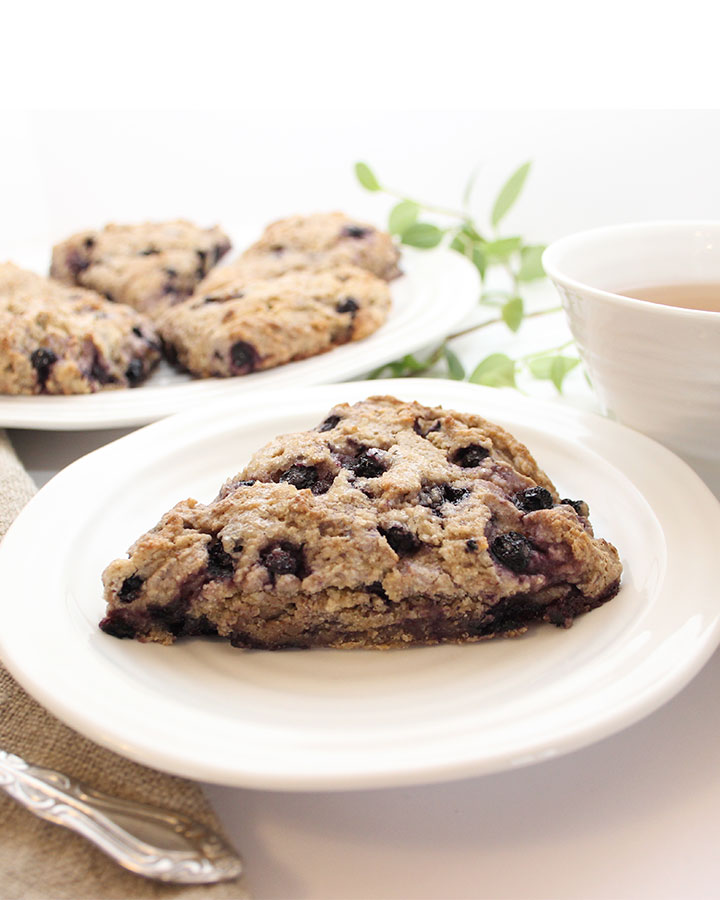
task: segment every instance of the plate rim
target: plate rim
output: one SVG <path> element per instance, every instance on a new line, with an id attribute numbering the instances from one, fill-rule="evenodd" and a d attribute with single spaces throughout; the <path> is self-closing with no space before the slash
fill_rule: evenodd
<path id="1" fill-rule="evenodd" d="M 341 775 L 253 776 L 219 767 L 210 770 L 199 761 L 183 759 L 182 754 L 156 751 L 151 755 L 119 736 L 106 733 L 64 699 L 58 699 L 46 685 L 39 683 L 23 661 L 15 657 L 5 629 L 0 634 L 0 654 L 16 679 L 50 711 L 89 738 L 138 762 L 188 777 L 224 784 L 278 790 L 348 790 L 438 782 L 504 770 L 564 754 L 613 734 L 651 713 L 681 690 L 702 667 L 720 642 L 720 620 L 718 616 L 706 627 L 694 653 L 623 707 L 621 715 L 599 717 L 590 730 L 579 725 L 571 732 L 566 729 L 560 746 L 549 747 L 547 739 L 539 739 L 522 754 L 504 762 L 472 761 L 462 765 L 452 762 L 408 768 L 399 774 L 396 770 L 366 772 L 352 776 Z M 501 401 L 521 412 L 538 411 L 556 420 L 584 428 L 590 437 L 599 433 L 622 446 L 623 438 L 659 458 L 683 484 L 705 499 L 707 510 L 711 510 L 720 536 L 720 504 L 700 478 L 674 454 L 651 439 L 600 416 L 567 406 L 528 399 L 494 389 L 438 379 L 394 379 L 379 381 L 354 382 L 301 388 L 300 392 L 317 398 L 317 404 L 330 405 L 345 394 L 351 403 L 362 396 L 386 393 L 417 393 L 423 402 L 442 402 L 435 394 L 447 393 L 444 404 L 462 407 L 463 397 L 477 401 L 483 397 L 492 410 Z M 159 421 L 96 450 L 62 470 L 45 486 L 19 515 L 0 546 L 0 575 L 5 575 L 15 543 L 32 524 L 33 518 L 55 491 L 87 466 L 89 457 L 100 463 L 136 445 L 162 446 L 162 438 L 200 421 L 211 421 L 220 413 L 227 416 L 227 401 L 222 401 Z M 274 394 L 289 400 L 285 390 L 259 392 L 255 397 L 235 398 L 235 407 L 250 411 L 271 406 Z M 613 459 L 608 462 L 630 477 Z M 644 499 L 646 493 L 630 478 Z"/>

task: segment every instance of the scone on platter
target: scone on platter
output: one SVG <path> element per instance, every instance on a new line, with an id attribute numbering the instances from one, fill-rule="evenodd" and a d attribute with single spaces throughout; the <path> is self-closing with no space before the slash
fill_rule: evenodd
<path id="1" fill-rule="evenodd" d="M 0 264 L 0 394 L 83 394 L 111 388 L 135 387 L 142 383 L 160 359 L 160 341 L 152 323 L 148 318 L 129 306 L 110 302 L 93 291 L 65 285 L 24 270 L 11 263 Z"/>
<path id="2" fill-rule="evenodd" d="M 386 282 L 364 270 L 348 265 L 323 271 L 303 270 L 288 273 L 272 279 L 256 281 L 230 281 L 208 293 L 196 292 L 190 300 L 168 310 L 156 320 L 168 358 L 198 377 L 242 375 L 320 354 L 342 344 L 367 337 L 385 322 L 391 305 L 390 293 Z"/>
<path id="3" fill-rule="evenodd" d="M 50 275 L 63 282 L 91 288 L 111 300 L 129 305 L 148 314 L 153 314 L 190 296 L 197 285 L 230 248 L 230 239 L 219 227 L 201 228 L 185 220 L 133 225 L 110 224 L 99 230 L 87 230 L 74 235 L 53 248 Z"/>

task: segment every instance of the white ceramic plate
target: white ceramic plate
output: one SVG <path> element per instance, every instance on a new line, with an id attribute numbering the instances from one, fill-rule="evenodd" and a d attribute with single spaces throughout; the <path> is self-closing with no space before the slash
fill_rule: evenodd
<path id="1" fill-rule="evenodd" d="M 157 423 L 90 454 L 57 475 L 19 516 L 0 547 L 0 652 L 11 671 L 32 694 L 64 721 L 96 741 L 146 764 L 186 776 L 227 784 L 280 789 L 342 789 L 426 782 L 489 772 L 542 760 L 595 741 L 637 720 L 674 695 L 701 667 L 720 640 L 715 561 L 720 540 L 720 505 L 688 466 L 651 440 L 604 419 L 559 406 L 528 401 L 512 393 L 439 380 L 400 380 L 345 384 L 269 393 L 253 401 L 236 398 Z M 528 444 L 563 494 L 588 500 L 597 533 L 617 544 L 625 567 L 622 589 L 615 600 L 581 618 L 567 631 L 543 625 L 517 640 L 387 651 L 241 651 L 213 639 L 186 640 L 170 647 L 117 640 L 97 630 L 102 611 L 101 570 L 176 501 L 191 495 L 207 502 L 226 478 L 241 468 L 253 451 L 276 434 L 316 425 L 333 403 L 383 392 L 481 414 L 504 424 Z"/>
<path id="2" fill-rule="evenodd" d="M 224 379 L 193 379 L 163 362 L 146 383 L 135 389 L 111 390 L 88 395 L 66 396 L 0 396 L 0 426 L 58 430 L 95 429 L 146 424 L 217 397 L 236 398 L 266 387 L 287 388 L 340 381 L 367 374 L 378 366 L 440 340 L 454 329 L 477 305 L 480 289 L 478 272 L 469 261 L 455 252 L 443 249 L 427 252 L 404 249 L 402 259 L 404 276 L 391 283 L 393 307 L 387 322 L 375 333 L 364 340 L 340 346 L 322 355 L 244 376 Z"/>

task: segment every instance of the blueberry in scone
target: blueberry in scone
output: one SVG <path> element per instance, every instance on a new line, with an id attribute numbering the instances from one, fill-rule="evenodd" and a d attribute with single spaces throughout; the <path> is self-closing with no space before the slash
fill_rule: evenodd
<path id="1" fill-rule="evenodd" d="M 362 339 L 377 330 L 387 317 L 391 303 L 389 288 L 385 281 L 357 267 L 344 266 L 324 271 L 305 270 L 292 272 L 264 281 L 229 281 L 206 294 L 199 289 L 190 299 L 168 310 L 157 318 L 157 326 L 171 358 L 194 375 L 204 377 L 241 375 L 319 354 L 345 343 Z"/>
<path id="2" fill-rule="evenodd" d="M 390 280 L 401 274 L 398 266 L 399 252 L 390 235 L 368 224 L 358 222 L 341 212 L 330 212 L 304 216 L 296 215 L 275 222 L 268 226 L 259 240 L 244 252 L 241 260 L 264 260 L 267 266 L 287 266 L 286 271 L 300 267 L 328 267 L 347 264 L 363 268 L 386 280 Z"/>
<path id="3" fill-rule="evenodd" d="M 182 501 L 131 547 L 128 558 L 112 561 L 103 574 L 107 612 L 99 626 L 110 635 L 169 644 L 182 635 L 217 634 L 238 647 L 274 649 L 293 647 L 387 647 L 475 641 L 499 635 L 519 635 L 537 621 L 568 627 L 575 617 L 609 601 L 618 591 L 622 567 L 615 547 L 594 535 L 584 503 L 563 501 L 524 445 L 503 429 L 477 416 L 404 402 L 391 397 L 374 397 L 354 405 L 339 404 L 313 430 L 278 437 L 256 453 L 241 472 L 226 482 L 213 502 Z"/>
<path id="4" fill-rule="evenodd" d="M 90 288 L 104 295 L 107 299 L 126 304 L 150 314 L 179 302 L 191 295 L 196 286 L 227 252 L 231 246 L 229 238 L 218 227 L 203 229 L 183 219 L 169 222 L 132 225 L 110 224 L 99 230 L 83 231 L 53 247 L 51 276 L 64 282 Z"/>
<path id="5" fill-rule="evenodd" d="M 11 263 L 0 264 L 0 394 L 74 394 L 89 393 L 109 388 L 134 387 L 142 383 L 160 359 L 160 340 L 150 319 L 128 306 L 110 302 L 93 291 L 65 285 L 24 270 Z"/>

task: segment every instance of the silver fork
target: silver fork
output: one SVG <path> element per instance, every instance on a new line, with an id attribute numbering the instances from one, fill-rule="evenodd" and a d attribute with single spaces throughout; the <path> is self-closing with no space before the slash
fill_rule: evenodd
<path id="1" fill-rule="evenodd" d="M 53 770 L 30 765 L 18 756 L 0 750 L 0 787 L 26 808 L 43 819 L 68 828 L 82 835 L 127 869 L 137 874 L 160 881 L 188 884 L 212 883 L 236 878 L 242 873 L 242 862 L 232 848 L 215 832 L 180 813 L 113 797 L 96 791 Z"/>

